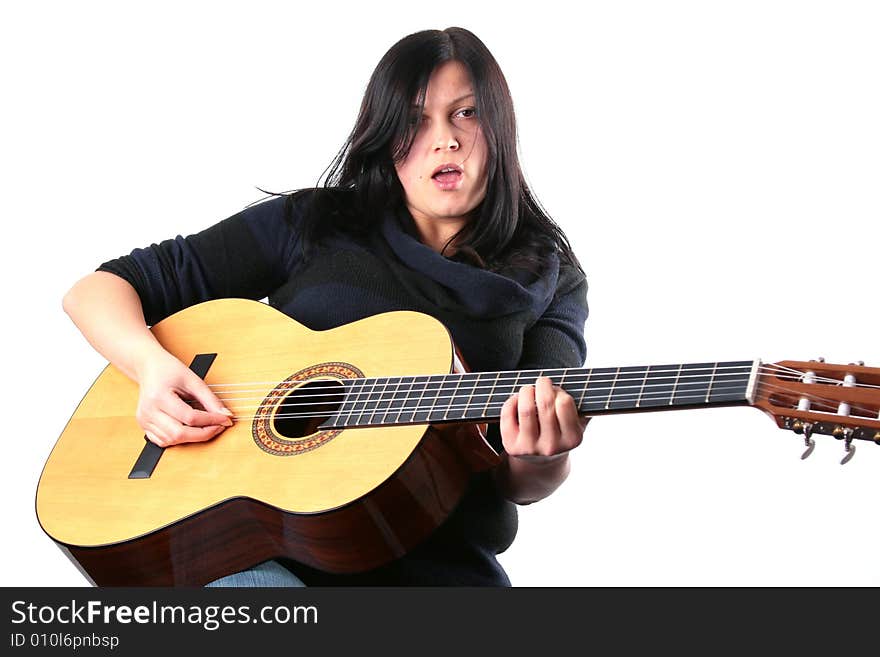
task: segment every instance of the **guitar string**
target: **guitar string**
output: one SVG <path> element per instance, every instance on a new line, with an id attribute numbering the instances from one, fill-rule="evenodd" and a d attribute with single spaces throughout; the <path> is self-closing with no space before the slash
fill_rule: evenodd
<path id="1" fill-rule="evenodd" d="M 599 375 L 614 374 L 619 368 L 623 374 L 652 374 L 676 373 L 680 370 L 678 365 L 669 365 L 673 369 L 665 370 L 651 370 L 652 367 L 666 367 L 664 366 L 630 366 L 639 368 L 629 371 L 623 371 L 625 367 L 582 368 L 551 368 L 520 370 L 510 370 L 495 372 L 451 372 L 443 374 L 409 375 L 382 377 L 367 377 L 373 380 L 403 378 L 433 378 L 451 376 L 472 376 L 497 374 L 506 376 L 521 375 L 537 375 L 543 372 L 563 372 L 566 376 L 571 372 L 582 372 L 574 376 L 581 376 L 591 373 Z M 254 385 L 276 385 L 278 381 L 271 381 L 220 383 L 208 384 L 213 388 Z M 753 367 L 754 361 L 737 361 L 745 364 L 735 365 L 728 365 L 715 370 L 720 372 L 726 369 L 745 369 Z M 703 364 L 698 370 L 711 370 L 713 363 Z M 686 363 L 681 367 L 697 365 Z M 696 371 L 682 369 L 681 372 Z M 762 364 L 761 367 L 766 367 L 770 364 Z M 351 380 L 365 380 L 363 379 L 347 379 Z"/>
<path id="2" fill-rule="evenodd" d="M 774 367 L 784 374 L 791 375 L 792 379 L 782 379 L 785 380 L 801 380 L 807 372 L 788 367 L 785 367 L 774 364 L 767 364 L 766 367 Z M 842 379 L 836 379 L 829 377 L 825 377 L 817 375 L 814 379 L 814 383 L 824 383 L 838 385 L 843 385 Z M 853 387 L 876 389 L 880 389 L 880 385 L 856 382 Z M 762 369 L 766 366 L 762 365 Z"/>
<path id="3" fill-rule="evenodd" d="M 335 402 L 343 397 L 350 396 L 349 401 L 392 401 L 399 395 L 407 401 L 417 397 L 421 398 L 426 393 L 456 393 L 452 388 L 411 388 L 407 390 L 384 390 L 360 391 L 352 390 L 346 395 L 336 387 L 333 391 L 316 395 L 308 394 L 297 395 L 294 402 L 285 404 L 289 406 L 302 405 L 310 405 L 318 401 L 330 401 Z M 641 390 L 647 393 L 656 392 L 656 388 L 673 387 L 675 383 L 671 382 L 663 384 L 602 386 L 589 384 L 584 387 L 577 387 L 577 382 L 567 383 L 563 389 L 571 395 L 584 392 L 599 393 L 608 391 Z M 497 392 L 488 386 L 475 386 L 468 396 L 473 397 L 493 397 L 499 395 L 509 396 L 517 393 L 512 390 L 503 391 L 504 386 Z M 744 388 L 749 379 L 741 378 L 730 382 L 716 379 L 712 386 L 712 394 L 716 394 L 721 384 L 730 383 L 736 384 L 737 388 Z M 253 401 L 262 403 L 266 398 L 266 394 L 255 397 L 220 398 L 226 401 L 236 401 L 240 402 Z M 440 399 L 460 397 L 463 394 L 439 395 L 430 394 L 429 399 Z M 694 383 L 680 381 L 677 387 L 681 390 L 688 390 Z M 614 400 L 620 399 L 620 395 L 614 394 Z M 478 390 L 489 390 L 489 392 L 475 392 Z M 300 403 L 304 399 L 311 400 Z"/>
<path id="4" fill-rule="evenodd" d="M 646 394 L 650 394 L 657 388 L 673 386 L 683 390 L 695 384 L 681 377 L 676 384 L 671 380 L 665 383 L 625 385 L 630 381 L 622 382 L 618 381 L 616 385 L 610 380 L 592 382 L 582 381 L 574 381 L 566 382 L 565 389 L 569 394 L 577 394 L 582 392 L 597 393 L 614 390 L 639 390 Z M 427 392 L 455 392 L 451 387 L 445 388 L 441 386 L 436 388 L 420 387 L 413 385 L 400 391 L 400 386 L 393 390 L 385 388 L 378 390 L 374 386 L 371 390 L 364 386 L 360 389 L 350 389 L 348 393 L 356 404 L 364 394 L 366 401 L 377 394 L 380 401 L 398 395 L 405 395 L 407 400 L 417 396 L 422 397 Z M 307 388 L 308 392 L 296 395 L 296 402 L 286 404 L 287 406 L 304 405 L 311 405 L 313 400 L 334 400 L 347 395 L 337 386 Z M 711 387 L 714 395 L 726 383 L 734 383 L 740 389 L 748 380 L 743 373 L 716 376 Z M 491 385 L 487 384 L 470 387 L 470 396 L 493 396 L 502 394 L 513 395 L 513 390 L 506 392 L 494 392 L 498 387 L 503 390 L 505 386 Z M 263 403 L 267 395 L 262 390 L 260 396 L 238 397 L 219 397 L 222 401 L 229 402 L 253 401 Z M 444 395 L 432 395 L 428 399 L 445 399 Z M 315 389 L 328 390 L 326 393 L 312 394 Z M 585 389 L 577 385 L 587 383 Z M 597 385 L 611 382 L 610 386 Z M 737 377 L 733 382 L 728 377 Z M 458 396 L 453 393 L 450 398 Z M 615 394 L 615 399 L 621 398 Z"/>
<path id="5" fill-rule="evenodd" d="M 668 370 L 623 372 L 609 371 L 599 372 L 595 369 L 575 368 L 563 368 L 498 372 L 476 372 L 413 376 L 408 375 L 335 380 L 327 386 L 310 385 L 308 390 L 338 390 L 339 385 L 349 383 L 353 385 L 363 381 L 362 388 L 372 385 L 387 385 L 395 381 L 399 384 L 409 383 L 406 379 L 412 379 L 411 383 L 448 385 L 461 381 L 467 381 L 466 377 L 471 377 L 470 382 L 481 384 L 476 388 L 523 379 L 528 380 L 533 375 L 548 372 L 562 372 L 562 377 L 555 374 L 551 377 L 559 381 L 569 378 L 573 381 L 578 377 L 595 378 L 596 382 L 611 381 L 615 379 L 628 381 L 638 379 L 636 375 L 653 376 L 658 374 L 675 373 L 678 379 L 705 377 L 706 373 L 692 373 L 701 371 L 710 372 L 713 368 L 706 367 L 699 370 Z M 719 368 L 715 369 L 715 377 L 750 374 L 752 365 L 739 365 Z M 272 381 L 235 384 L 208 384 L 211 388 L 239 385 L 279 385 L 278 380 Z M 245 392 L 257 392 L 264 393 L 264 388 L 257 389 L 221 390 L 214 393 L 219 396 L 225 394 L 237 394 Z M 724 372 L 725 369 L 740 370 L 736 372 Z M 308 383 L 308 380 L 290 382 L 293 383 Z M 491 374 L 503 375 L 492 379 Z M 626 375 L 622 380 L 620 374 Z M 424 380 L 415 381 L 419 378 Z"/>
<path id="6" fill-rule="evenodd" d="M 652 392 L 660 392 L 648 390 L 646 394 L 644 388 L 649 387 L 620 385 L 616 387 L 619 390 L 627 390 L 639 387 L 641 391 L 641 397 L 647 402 L 666 398 L 666 390 L 662 391 L 662 394 L 652 394 Z M 786 394 L 801 397 L 805 396 L 802 391 L 793 390 L 784 386 L 776 385 L 765 382 L 762 386 L 763 390 L 781 391 Z M 878 412 L 877 410 L 869 407 L 861 406 L 858 402 L 850 404 L 850 410 L 862 414 L 867 417 Z M 376 390 L 367 394 L 367 398 L 361 402 L 358 398 L 365 393 L 363 391 L 352 400 L 354 404 L 364 403 L 363 404 L 385 401 L 382 397 L 383 393 L 379 392 L 379 399 L 371 399 L 370 397 L 377 394 Z M 826 397 L 822 397 L 811 391 L 808 396 L 812 401 L 827 404 L 832 407 L 840 403 L 840 400 L 830 399 Z M 613 402 L 620 402 L 629 401 L 634 399 L 638 402 L 638 396 L 632 394 L 628 395 L 616 395 Z M 304 402 L 300 403 L 290 403 L 284 404 L 285 408 L 291 408 L 297 406 L 311 406 L 310 402 Z M 601 393 L 611 388 L 597 387 L 588 387 L 585 391 Z M 716 396 L 720 394 L 720 390 L 732 389 L 729 386 L 722 388 L 719 381 L 717 384 L 713 384 Z M 240 411 L 259 408 L 259 406 L 245 406 L 237 405 Z M 442 395 L 438 397 L 429 397 L 427 401 L 433 400 L 436 407 L 436 401 L 446 398 Z M 582 391 L 581 389 L 568 386 L 567 391 L 577 393 Z M 313 417 L 326 417 L 327 413 L 317 413 L 310 415 Z M 701 391 L 700 394 L 687 397 L 697 399 L 704 396 Z M 445 403 L 441 401 L 440 409 L 445 411 L 447 407 L 441 404 Z M 313 397 L 318 396 L 325 398 L 331 395 L 312 395 Z M 477 404 L 472 404 L 476 406 L 485 405 L 484 401 Z M 664 386 L 668 386 L 668 384 L 656 384 L 656 387 Z M 309 395 L 302 395 L 296 399 L 303 399 Z M 681 394 L 676 394 L 676 399 L 682 398 Z M 339 393 L 337 387 L 336 395 L 332 395 L 338 397 Z M 455 395 L 450 395 L 449 398 L 453 399 Z M 241 415 L 242 418 L 255 416 L 247 416 Z M 255 402 L 260 400 L 254 397 Z M 443 390 L 439 389 L 437 391 L 443 392 Z M 739 389 L 739 384 L 735 389 Z M 402 406 L 395 408 L 405 408 Z M 304 417 L 309 415 L 302 414 Z M 745 383 L 743 381 L 737 383 Z M 412 393 L 411 389 L 408 393 Z M 245 400 L 248 398 L 241 398 Z"/>
<path id="7" fill-rule="evenodd" d="M 380 410 L 367 410 L 354 408 L 349 412 L 338 413 L 339 417 L 346 416 L 351 417 L 357 414 L 359 418 L 364 415 L 374 416 L 378 414 L 387 415 L 395 411 L 399 414 L 406 412 L 419 413 L 428 408 L 431 415 L 442 412 L 447 413 L 460 410 L 464 412 L 481 408 L 501 408 L 504 402 L 471 403 L 457 404 L 442 403 L 438 406 L 435 399 L 433 404 L 429 406 L 425 405 L 391 407 L 387 406 L 378 407 L 374 405 L 370 408 L 380 408 Z M 336 415 L 316 412 L 285 412 L 272 415 L 273 418 L 327 418 Z M 864 415 L 849 415 L 855 419 L 876 420 L 877 409 L 851 405 L 851 410 Z M 648 409 L 659 410 L 663 406 L 650 406 L 648 402 L 669 399 L 664 393 L 660 395 L 640 395 Z M 674 398 L 676 402 L 705 399 L 706 395 L 701 392 L 697 394 L 676 394 Z M 833 408 L 840 404 L 839 400 L 811 396 L 812 401 L 828 405 Z M 610 403 L 638 400 L 640 396 L 629 394 L 614 399 Z M 782 386 L 769 385 L 768 387 L 790 395 L 798 393 Z M 721 390 L 741 391 L 742 385 L 719 387 L 717 395 L 722 395 Z M 814 408 L 812 412 L 826 414 L 830 417 L 845 417 L 831 411 L 826 411 Z M 258 416 L 254 415 L 235 415 L 233 419 L 250 419 Z M 298 405 L 296 404 L 282 404 L 285 408 Z M 366 399 L 363 403 L 382 401 Z M 260 407 L 240 407 L 241 410 Z M 597 408 L 597 412 L 611 409 Z M 311 404 L 299 404 L 307 406 Z"/>
<path id="8" fill-rule="evenodd" d="M 395 412 L 399 414 L 429 412 L 430 415 L 460 411 L 465 412 L 469 410 L 486 409 L 502 409 L 503 401 L 477 404 L 460 404 L 430 405 L 402 407 L 376 406 L 370 407 L 377 410 L 353 410 L 349 413 L 341 413 L 340 416 L 362 416 L 387 415 Z M 270 415 L 274 419 L 328 418 L 327 414 L 303 412 L 277 413 Z M 677 397 L 678 401 L 704 399 L 705 395 L 684 395 Z M 259 415 L 235 415 L 232 419 L 238 420 L 251 419 Z M 662 407 L 650 407 L 646 408 L 662 408 Z"/>
<path id="9" fill-rule="evenodd" d="M 348 394 L 362 394 L 372 386 L 372 394 L 386 394 L 404 392 L 408 395 L 421 390 L 428 391 L 428 385 L 435 384 L 439 386 L 436 390 L 445 390 L 459 382 L 455 379 L 448 381 L 403 381 L 404 377 L 391 377 L 383 384 L 378 382 L 382 379 L 348 379 L 343 381 L 353 382 Z M 268 393 L 263 389 L 251 389 L 217 394 L 218 399 L 229 401 L 256 399 L 263 400 Z M 570 376 L 571 380 L 565 381 L 565 388 L 572 388 L 577 385 L 587 383 L 590 390 L 605 390 L 597 384 L 611 383 L 613 387 L 621 388 L 630 386 L 621 385 L 613 386 L 615 378 L 597 378 L 592 381 L 576 381 L 576 377 L 592 378 L 587 374 L 578 374 Z M 298 398 L 331 396 L 341 394 L 340 383 L 325 386 L 311 385 Z M 505 379 L 476 381 L 477 385 L 468 385 L 466 389 L 474 394 L 486 394 L 476 391 L 499 387 L 499 382 L 504 382 L 500 387 L 504 387 L 508 381 L 515 380 L 519 377 Z M 749 371 L 717 374 L 713 380 L 719 381 L 727 377 L 736 377 L 748 379 Z M 692 385 L 687 379 L 707 378 L 705 373 L 677 377 L 680 385 Z M 641 388 L 657 387 L 671 384 L 674 377 L 670 377 L 668 383 L 651 383 L 637 384 Z M 239 393 L 258 392 L 258 397 L 231 397 L 226 395 Z M 639 378 L 627 379 L 616 378 L 618 384 L 634 382 Z M 386 390 L 390 383 L 397 380 L 395 391 Z M 355 389 L 354 384 L 363 381 L 373 381 L 373 383 L 365 383 Z M 328 391 L 313 394 L 314 391 Z M 565 377 L 557 377 L 561 382 Z M 382 386 L 381 392 L 375 389 Z M 399 390 L 402 385 L 405 390 Z"/>
<path id="10" fill-rule="evenodd" d="M 480 376 L 485 377 L 485 385 L 503 383 L 515 379 L 524 378 L 528 379 L 530 374 L 548 372 L 563 372 L 562 376 L 554 375 L 558 381 L 568 377 L 607 377 L 596 381 L 602 382 L 614 379 L 621 380 L 620 374 L 626 375 L 623 380 L 632 380 L 641 375 L 645 377 L 674 372 L 678 374 L 678 369 L 668 370 L 643 370 L 623 372 L 613 371 L 609 368 L 600 368 L 607 371 L 598 372 L 596 367 L 592 369 L 578 368 L 548 368 L 543 370 L 528 370 L 501 372 L 504 376 L 493 380 L 489 378 L 492 372 L 476 372 L 413 376 L 409 375 L 382 377 L 372 377 L 365 379 L 348 379 L 340 380 L 346 382 L 373 381 L 372 385 L 379 385 L 381 380 L 386 387 L 390 382 L 397 381 L 398 385 L 408 383 L 405 379 L 412 378 L 414 384 L 416 378 L 431 379 L 417 383 L 426 384 L 438 382 L 440 378 L 453 377 L 452 381 L 442 381 L 441 385 L 450 384 L 468 377 L 478 380 Z M 761 374 L 772 374 L 776 371 L 792 375 L 792 381 L 803 378 L 804 372 L 771 364 L 762 364 L 759 369 Z M 269 382 L 223 383 L 208 384 L 212 388 L 228 388 L 234 386 L 269 385 L 277 385 L 278 381 Z M 688 372 L 710 371 L 710 367 L 702 367 L 698 369 L 682 370 L 679 378 L 703 377 L 707 374 L 683 374 Z M 817 376 L 813 383 L 826 383 L 836 385 L 843 385 L 841 380 Z M 751 365 L 739 365 L 719 368 L 715 369 L 716 375 L 726 369 L 750 370 Z M 868 389 L 880 389 L 880 385 L 869 384 L 856 382 L 853 386 L 846 387 Z M 262 392 L 257 389 L 245 390 L 220 390 L 215 393 L 219 396 L 225 393 Z M 327 386 L 309 386 L 310 391 L 337 389 L 339 384 L 332 384 Z M 576 370 L 581 372 L 573 374 Z"/>
<path id="11" fill-rule="evenodd" d="M 677 382 L 673 383 L 669 380 L 658 383 L 638 383 L 636 378 L 623 380 L 607 378 L 590 382 L 589 375 L 577 374 L 564 387 L 570 394 L 584 391 L 577 385 L 587 383 L 587 391 L 600 393 L 610 389 L 623 390 L 636 389 L 650 393 L 653 388 L 667 387 L 671 384 L 677 387 L 693 385 L 688 379 L 701 378 L 700 384 L 705 383 L 706 375 L 702 374 L 677 377 Z M 389 390 L 387 380 L 382 390 L 378 390 L 378 384 L 363 385 L 360 389 L 350 388 L 348 394 L 355 396 L 355 401 L 365 394 L 369 397 L 375 395 L 379 396 L 405 394 L 407 398 L 430 391 L 444 392 L 449 390 L 455 381 L 448 382 L 449 388 L 444 388 L 442 383 L 436 388 L 422 387 L 425 382 L 405 382 L 399 380 L 393 390 Z M 338 384 L 327 386 L 311 386 L 303 393 L 296 396 L 298 400 L 334 398 L 343 395 Z M 817 396 L 818 391 L 795 391 L 770 381 L 763 381 L 761 386 L 765 389 L 784 390 L 790 394 L 795 394 L 823 399 Z M 711 380 L 711 387 L 716 389 L 726 378 L 735 377 L 744 384 L 746 372 L 715 375 Z M 477 385 L 468 388 L 472 395 L 487 395 L 484 391 L 488 388 L 493 391 L 499 386 L 498 382 L 488 381 L 483 385 Z M 261 402 L 265 399 L 265 392 L 253 390 L 261 395 L 257 397 L 233 397 L 220 395 L 219 399 L 230 402 L 252 401 Z M 586 376 L 588 380 L 582 381 L 573 380 L 580 376 Z M 234 395 L 250 391 L 235 391 Z M 846 388 L 858 388 L 857 384 Z M 364 381 L 362 378 L 349 381 Z M 610 383 L 610 386 L 596 385 Z M 308 400 L 301 405 L 310 404 Z M 314 391 L 329 391 L 320 393 Z M 501 385 L 502 390 L 506 385 Z"/>
<path id="12" fill-rule="evenodd" d="M 442 396 L 434 396 L 424 399 L 425 405 L 432 401 L 435 408 L 442 409 L 457 407 L 466 408 L 478 408 L 484 406 L 488 403 L 497 404 L 504 402 L 489 401 L 490 394 L 482 394 L 488 399 L 478 402 L 455 402 L 456 395 Z M 743 390 L 743 386 L 739 384 L 726 386 L 718 386 L 712 394 L 717 396 L 728 395 Z M 686 398 L 690 399 L 705 398 L 706 394 L 702 392 L 686 390 L 682 392 L 690 394 L 676 394 L 676 399 Z M 378 404 L 393 401 L 387 398 L 381 399 L 364 399 L 361 403 L 357 399 L 345 401 L 353 404 L 368 403 Z M 627 394 L 613 397 L 610 401 L 612 404 L 639 398 L 639 395 Z M 298 406 L 311 408 L 314 404 L 308 403 L 285 403 L 280 405 L 286 409 Z M 643 394 L 640 398 L 646 401 L 662 399 L 664 395 L 652 394 Z M 424 408 L 418 405 L 424 398 L 418 397 L 416 406 L 386 406 L 386 408 Z M 251 406 L 236 405 L 236 407 L 243 410 L 259 408 L 263 405 Z M 494 393 L 491 397 L 504 395 L 506 400 L 508 393 Z M 441 401 L 440 406 L 436 406 L 437 401 L 447 399 L 451 402 Z M 411 402 L 415 397 L 408 398 Z M 604 397 L 601 402 L 607 402 Z M 599 400 L 593 398 L 594 402 Z"/>

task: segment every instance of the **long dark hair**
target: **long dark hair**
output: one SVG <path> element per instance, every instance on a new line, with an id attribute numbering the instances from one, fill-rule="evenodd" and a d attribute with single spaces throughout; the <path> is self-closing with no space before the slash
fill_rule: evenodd
<path id="1" fill-rule="evenodd" d="M 488 145 L 487 194 L 472 218 L 454 238 L 457 249 L 481 267 L 496 271 L 512 265 L 540 272 L 549 252 L 556 251 L 561 260 L 581 269 L 565 235 L 537 201 L 526 184 L 517 153 L 517 134 L 513 103 L 505 77 L 489 49 L 471 32 L 458 26 L 441 30 L 427 30 L 408 35 L 393 45 L 381 59 L 369 80 L 354 128 L 317 187 L 310 219 L 305 222 L 303 238 L 306 250 L 332 228 L 354 232 L 370 231 L 384 212 L 406 209 L 404 192 L 394 167 L 407 156 L 414 138 L 410 118 L 415 104 L 421 113 L 430 76 L 436 67 L 448 61 L 460 61 L 469 72 L 475 95 L 476 113 Z M 349 199 L 340 203 L 342 193 Z M 350 203 L 352 193 L 356 202 Z"/>

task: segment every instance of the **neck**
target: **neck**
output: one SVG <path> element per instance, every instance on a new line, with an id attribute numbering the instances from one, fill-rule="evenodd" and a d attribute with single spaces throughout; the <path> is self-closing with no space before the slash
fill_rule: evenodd
<path id="1" fill-rule="evenodd" d="M 419 240 L 433 250 L 446 255 L 453 255 L 456 249 L 454 237 L 463 229 L 467 222 L 467 218 L 457 217 L 429 217 L 410 207 L 410 211 Z M 452 243 L 448 242 L 453 239 Z"/>

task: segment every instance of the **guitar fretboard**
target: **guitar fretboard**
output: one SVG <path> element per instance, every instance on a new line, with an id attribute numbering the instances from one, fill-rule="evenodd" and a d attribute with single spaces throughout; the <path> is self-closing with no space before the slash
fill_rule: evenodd
<path id="1" fill-rule="evenodd" d="M 584 369 L 578 368 L 469 373 L 459 374 L 356 379 L 343 381 L 345 392 L 338 412 L 321 425 L 321 429 L 416 424 L 435 424 L 453 422 L 490 422 L 499 420 L 503 403 L 524 385 L 534 385 L 538 378 L 546 376 L 572 396 L 581 415 L 598 415 L 626 412 L 748 404 L 757 361 L 729 362 L 678 364 Z"/>

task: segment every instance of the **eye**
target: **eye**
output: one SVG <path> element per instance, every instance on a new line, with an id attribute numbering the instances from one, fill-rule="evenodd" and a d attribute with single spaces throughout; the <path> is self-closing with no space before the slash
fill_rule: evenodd
<path id="1" fill-rule="evenodd" d="M 463 118 L 472 118 L 476 116 L 476 112 L 475 108 L 464 108 L 456 112 L 456 116 L 460 116 Z"/>

